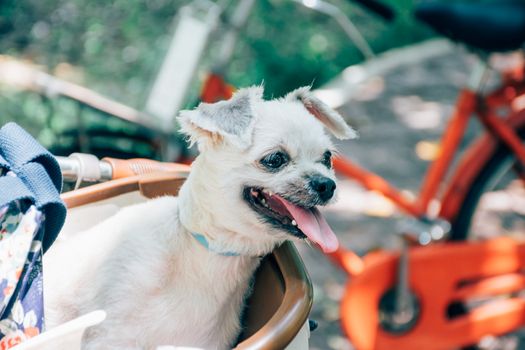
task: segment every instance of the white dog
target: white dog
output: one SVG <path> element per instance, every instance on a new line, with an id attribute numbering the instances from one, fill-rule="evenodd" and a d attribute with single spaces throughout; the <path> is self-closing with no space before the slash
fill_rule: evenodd
<path id="1" fill-rule="evenodd" d="M 241 330 L 239 317 L 249 290 L 251 277 L 262 257 L 286 240 L 307 238 L 328 252 L 338 248 L 338 240 L 315 206 L 326 204 L 332 199 L 336 185 L 331 163 L 333 145 L 323 129 L 323 125 L 339 138 L 351 138 L 355 134 L 339 115 L 313 96 L 307 88 L 301 88 L 278 100 L 264 101 L 260 86 L 239 90 L 231 100 L 210 104 L 201 104 L 194 110 L 181 112 L 179 119 L 183 132 L 199 146 L 200 154 L 193 164 L 191 174 L 181 189 L 179 197 L 164 197 L 126 208 L 95 227 L 53 247 L 45 256 L 45 293 L 47 322 L 50 327 L 96 309 L 104 309 L 108 315 L 107 320 L 87 333 L 83 343 L 84 349 L 151 349 L 167 344 L 215 349 L 231 348 Z"/>

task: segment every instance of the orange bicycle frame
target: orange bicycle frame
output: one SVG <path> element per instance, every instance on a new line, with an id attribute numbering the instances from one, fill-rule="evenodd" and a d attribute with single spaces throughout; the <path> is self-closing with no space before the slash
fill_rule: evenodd
<path id="1" fill-rule="evenodd" d="M 396 272 L 398 268 L 399 253 L 379 252 L 367 254 L 363 259 L 342 247 L 330 257 L 352 277 L 348 284 L 341 305 L 341 319 L 344 330 L 358 349 L 447 349 L 476 343 L 486 334 L 499 335 L 510 332 L 525 324 L 525 301 L 518 298 L 497 299 L 454 318 L 447 317 L 447 308 L 454 302 L 463 302 L 467 299 L 513 293 L 525 288 L 525 278 L 521 272 L 525 266 L 525 245 L 510 239 L 501 238 L 480 243 L 464 242 L 411 248 L 409 255 L 409 285 L 419 301 L 420 312 L 416 324 L 409 330 L 400 334 L 389 333 L 380 327 L 379 302 L 386 292 L 396 286 Z M 500 118 L 494 111 L 502 106 L 511 109 L 512 103 L 517 97 L 525 95 L 525 85 L 522 67 L 516 79 L 507 79 L 501 88 L 483 97 L 469 90 L 462 91 L 459 97 L 456 110 L 445 131 L 441 142 L 442 146 L 439 156 L 430 166 L 422 185 L 418 199 L 409 200 L 382 178 L 361 168 L 344 158 L 339 158 L 334 162 L 335 170 L 360 182 L 365 188 L 379 192 L 408 214 L 420 219 L 427 214 L 431 200 L 438 197 L 443 203 L 439 215 L 443 219 L 451 220 L 455 217 L 473 181 L 497 146 L 503 144 L 512 151 L 521 164 L 525 165 L 525 148 L 515 131 L 517 127 L 525 125 L 525 109 L 509 111 L 509 118 Z M 438 196 L 472 114 L 476 114 L 488 132 L 476 142 L 465 153 L 442 196 Z"/>
<path id="2" fill-rule="evenodd" d="M 381 177 L 362 168 L 341 156 L 334 160 L 334 167 L 339 173 L 357 181 L 370 190 L 379 192 L 407 213 L 417 217 L 423 217 L 427 212 L 430 201 L 437 196 L 440 184 L 442 184 L 464 134 L 471 115 L 475 113 L 490 132 L 510 148 L 521 162 L 525 165 L 525 149 L 519 138 L 505 120 L 496 116 L 493 110 L 504 103 L 508 103 L 508 99 L 500 95 L 507 94 L 510 88 L 516 95 L 525 93 L 525 86 L 508 85 L 503 89 L 498 90 L 483 100 L 484 105 L 479 105 L 479 95 L 469 90 L 462 91 L 457 102 L 457 107 L 445 131 L 441 141 L 442 148 L 438 157 L 431 165 L 424 180 L 417 200 L 411 201 L 398 190 Z"/>

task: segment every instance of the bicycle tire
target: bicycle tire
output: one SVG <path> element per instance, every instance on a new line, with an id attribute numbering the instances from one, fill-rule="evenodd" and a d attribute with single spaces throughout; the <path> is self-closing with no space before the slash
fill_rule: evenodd
<path id="1" fill-rule="evenodd" d="M 473 217 L 478 207 L 479 201 L 482 195 L 487 192 L 490 188 L 489 184 L 494 181 L 495 177 L 502 172 L 502 168 L 511 167 L 515 159 L 511 151 L 506 145 L 499 143 L 494 149 L 492 155 L 488 157 L 481 169 L 475 176 L 459 208 L 457 215 L 450 220 L 451 226 L 451 232 L 449 240 L 456 241 L 460 241 L 469 239 L 470 228 Z M 516 127 L 518 136 L 525 142 L 525 120 Z"/>

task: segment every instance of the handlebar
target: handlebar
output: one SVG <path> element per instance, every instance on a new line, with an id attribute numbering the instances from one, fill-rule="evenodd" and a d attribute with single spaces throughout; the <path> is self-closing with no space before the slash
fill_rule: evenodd
<path id="1" fill-rule="evenodd" d="M 395 13 L 391 7 L 377 0 L 351 0 L 356 3 L 357 3 L 377 15 L 388 21 L 392 21 L 395 17 Z"/>
<path id="2" fill-rule="evenodd" d="M 115 179 L 139 175 L 156 172 L 189 172 L 189 166 L 183 164 L 175 163 L 161 162 L 153 160 L 136 158 L 126 160 L 106 157 L 102 159 L 102 162 L 110 163 L 112 170 L 112 179 Z"/>

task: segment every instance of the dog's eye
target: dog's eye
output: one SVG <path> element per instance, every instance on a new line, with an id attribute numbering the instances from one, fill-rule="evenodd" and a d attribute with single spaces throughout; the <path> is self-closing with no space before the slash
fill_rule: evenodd
<path id="1" fill-rule="evenodd" d="M 275 170 L 280 168 L 289 162 L 289 156 L 285 153 L 280 151 L 268 155 L 261 159 L 260 163 L 268 169 Z"/>
<path id="2" fill-rule="evenodd" d="M 329 169 L 333 168 L 332 167 L 332 154 L 330 151 L 326 151 L 323 155 L 323 157 L 321 163 L 327 167 Z"/>

